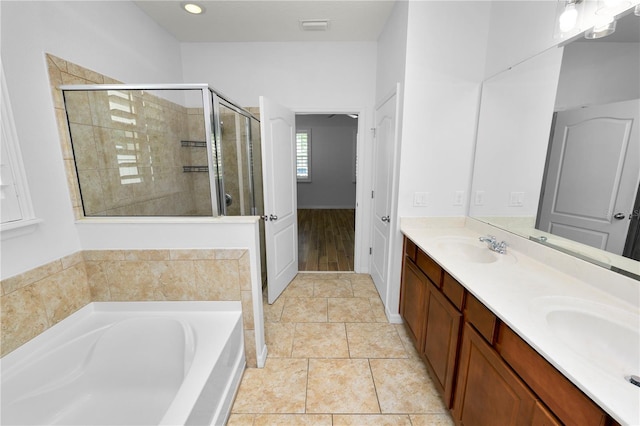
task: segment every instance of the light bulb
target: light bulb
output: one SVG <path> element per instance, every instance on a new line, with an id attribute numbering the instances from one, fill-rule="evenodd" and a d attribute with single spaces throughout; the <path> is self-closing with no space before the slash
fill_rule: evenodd
<path id="1" fill-rule="evenodd" d="M 567 32 L 573 29 L 576 25 L 578 16 L 578 12 L 573 3 L 571 3 L 566 6 L 564 11 L 562 13 L 559 18 L 559 29 L 563 32 Z"/>
<path id="2" fill-rule="evenodd" d="M 610 28 L 611 25 L 615 22 L 613 18 L 612 17 L 604 20 L 600 20 L 593 28 L 594 32 L 601 32 L 605 31 Z"/>
<path id="3" fill-rule="evenodd" d="M 183 8 L 188 12 L 192 14 L 200 14 L 204 12 L 204 8 L 201 6 L 197 4 L 193 3 L 183 3 Z"/>

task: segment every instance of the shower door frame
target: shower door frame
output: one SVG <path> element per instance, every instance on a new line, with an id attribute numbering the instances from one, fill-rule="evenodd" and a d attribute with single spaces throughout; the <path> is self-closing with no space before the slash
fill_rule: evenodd
<path id="1" fill-rule="evenodd" d="M 248 162 L 249 180 L 248 184 L 251 201 L 250 213 L 241 215 L 246 216 L 258 215 L 256 204 L 254 173 L 252 161 L 251 144 L 251 119 L 260 120 L 252 114 L 237 105 L 220 94 L 210 88 L 214 113 L 214 117 L 220 117 L 220 105 L 221 105 L 241 115 L 246 119 L 244 124 L 246 136 L 243 149 L 246 151 L 246 161 Z M 218 162 L 218 171 L 221 177 L 218 187 L 219 192 L 218 197 L 220 201 L 221 214 L 226 216 L 226 203 L 221 200 L 225 200 L 224 177 L 224 163 Z M 216 154 L 223 158 L 222 133 L 222 129 L 220 125 L 220 121 L 218 118 L 213 124 L 215 145 L 219 151 Z"/>

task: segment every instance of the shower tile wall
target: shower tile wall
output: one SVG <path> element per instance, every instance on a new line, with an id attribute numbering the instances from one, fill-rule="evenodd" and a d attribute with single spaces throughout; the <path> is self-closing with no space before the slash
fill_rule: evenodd
<path id="1" fill-rule="evenodd" d="M 190 109 L 146 92 L 136 91 L 119 91 L 67 92 L 66 116 L 62 95 L 57 87 L 61 84 L 119 83 L 107 77 L 47 54 L 47 60 L 66 168 L 76 217 L 91 216 L 185 216 L 194 215 L 207 216 L 212 214 L 208 173 L 184 173 L 184 165 L 207 165 L 206 148 L 185 148 L 180 145 L 182 140 L 204 141 L 202 108 Z M 79 188 L 84 201 L 84 215 L 81 204 Z M 72 150 L 69 131 L 73 140 Z"/>
<path id="2" fill-rule="evenodd" d="M 191 180 L 192 187 L 191 192 L 194 196 L 194 208 L 198 215 L 212 215 L 212 205 L 211 203 L 209 173 L 189 173 Z M 202 108 L 187 108 L 187 117 L 189 140 L 205 142 L 204 117 L 204 113 Z M 206 148 L 198 147 L 185 148 L 182 151 L 185 156 L 183 160 L 185 164 L 197 166 L 207 166 L 208 162 L 208 152 Z"/>
<path id="3" fill-rule="evenodd" d="M 256 367 L 255 340 L 249 260 L 248 250 L 207 249 L 201 250 L 107 250 L 79 252 L 13 277 L 0 281 L 0 320 L 1 326 L 0 355 L 5 355 L 92 301 L 234 300 L 242 302 L 246 354 L 248 366 Z"/>

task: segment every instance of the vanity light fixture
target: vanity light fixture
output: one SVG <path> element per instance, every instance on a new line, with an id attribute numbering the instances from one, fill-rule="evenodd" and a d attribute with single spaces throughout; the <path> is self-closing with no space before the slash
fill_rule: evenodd
<path id="1" fill-rule="evenodd" d="M 558 19 L 559 27 L 560 31 L 565 32 L 570 31 L 576 27 L 578 16 L 578 11 L 575 4 L 579 2 L 570 0 L 566 4 L 564 10 L 560 15 Z"/>
<path id="2" fill-rule="evenodd" d="M 328 30 L 329 20 L 325 19 L 315 19 L 313 20 L 300 20 L 300 26 L 301 30 L 306 31 L 324 31 Z"/>
<path id="3" fill-rule="evenodd" d="M 596 9 L 595 13 L 598 15 L 606 15 L 613 16 L 622 11 L 628 8 L 632 3 L 628 0 L 598 0 Z"/>
<path id="4" fill-rule="evenodd" d="M 613 18 L 608 18 L 608 19 L 596 25 L 592 28 L 586 31 L 584 35 L 585 39 L 597 39 L 605 37 L 614 33 L 616 28 L 616 20 Z"/>
<path id="5" fill-rule="evenodd" d="M 191 14 L 197 15 L 201 14 L 205 12 L 205 8 L 201 5 L 193 2 L 182 2 L 181 5 L 183 9 L 187 12 Z"/>

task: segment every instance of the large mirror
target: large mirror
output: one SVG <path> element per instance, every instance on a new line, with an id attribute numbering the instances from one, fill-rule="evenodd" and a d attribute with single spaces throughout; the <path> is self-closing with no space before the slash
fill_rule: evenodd
<path id="1" fill-rule="evenodd" d="M 618 20 L 616 32 L 608 37 L 595 40 L 578 39 L 559 48 L 554 47 L 486 80 L 483 85 L 469 215 L 478 219 L 640 280 L 640 124 L 640 17 L 630 13 Z"/>

